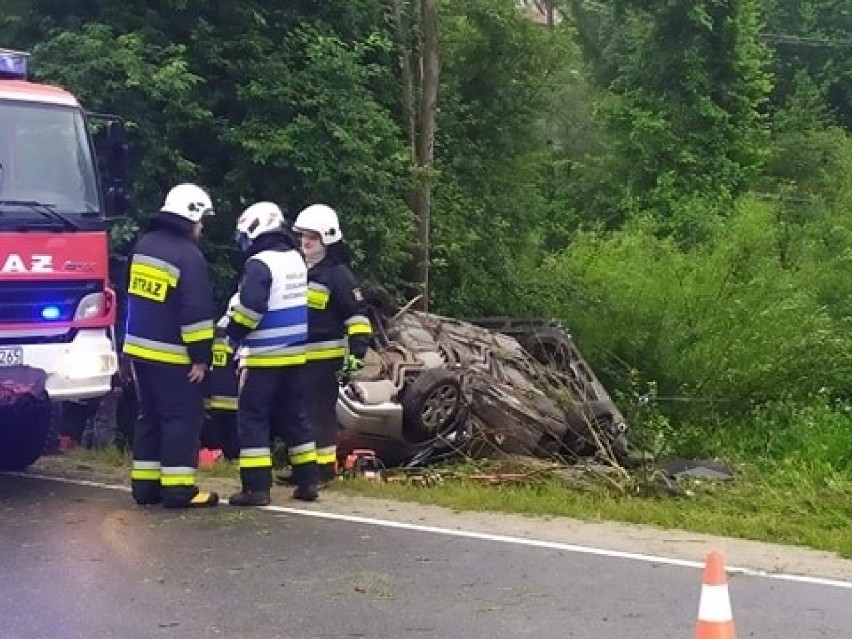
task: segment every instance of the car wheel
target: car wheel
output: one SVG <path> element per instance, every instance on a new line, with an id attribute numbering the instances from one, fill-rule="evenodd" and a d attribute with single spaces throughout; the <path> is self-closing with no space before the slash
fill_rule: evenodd
<path id="1" fill-rule="evenodd" d="M 602 452 L 598 444 L 599 440 L 619 462 L 626 450 L 626 437 L 610 410 L 599 402 L 590 402 L 569 418 L 569 428 L 563 440 L 565 447 L 574 454 L 581 456 L 591 456 Z"/>
<path id="2" fill-rule="evenodd" d="M 403 432 L 406 439 L 413 442 L 425 442 L 447 434 L 455 427 L 456 419 L 460 411 L 462 401 L 461 386 L 457 377 L 448 371 L 439 368 L 426 370 L 406 385 L 401 394 L 401 402 L 403 410 Z"/>
<path id="3" fill-rule="evenodd" d="M 521 345 L 536 361 L 557 371 L 567 373 L 571 371 L 570 365 L 573 358 L 572 348 L 573 344 L 562 330 L 555 328 L 544 328 L 518 338 Z"/>

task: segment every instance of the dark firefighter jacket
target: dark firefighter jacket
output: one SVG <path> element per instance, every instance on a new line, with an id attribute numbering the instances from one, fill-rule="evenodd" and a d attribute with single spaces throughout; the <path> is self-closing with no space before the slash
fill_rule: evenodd
<path id="1" fill-rule="evenodd" d="M 308 270 L 308 288 L 309 330 L 307 359 L 311 361 L 341 358 L 347 354 L 347 339 L 349 352 L 362 360 L 366 354 L 372 331 L 363 298 L 349 267 L 327 256 Z"/>
<path id="2" fill-rule="evenodd" d="M 197 244 L 191 237 L 191 224 L 174 215 L 161 213 L 153 219 L 148 230 L 137 242 L 132 255 L 128 280 L 127 326 L 123 352 L 132 358 L 159 363 L 182 365 L 211 363 L 214 332 L 214 305 L 206 260 Z"/>
<path id="3" fill-rule="evenodd" d="M 283 233 L 267 233 L 257 238 L 252 244 L 244 266 L 236 304 L 226 329 L 226 334 L 230 340 L 239 343 L 238 356 L 242 365 L 249 367 L 277 367 L 304 364 L 307 333 L 307 269 L 291 238 Z"/>

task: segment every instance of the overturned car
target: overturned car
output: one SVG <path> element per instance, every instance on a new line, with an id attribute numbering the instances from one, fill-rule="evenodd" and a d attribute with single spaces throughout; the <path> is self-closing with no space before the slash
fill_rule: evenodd
<path id="1" fill-rule="evenodd" d="M 575 345 L 570 335 L 556 324 L 498 318 L 463 321 L 395 306 L 383 290 L 364 291 L 371 308 L 374 338 L 363 369 L 345 381 L 340 390 L 336 413 L 341 427 L 339 453 L 343 455 L 354 449 L 367 448 L 375 451 L 385 464 L 414 466 L 462 455 L 477 458 L 519 455 L 562 460 L 595 455 L 617 462 L 627 454 L 627 426 L 623 417 Z"/>

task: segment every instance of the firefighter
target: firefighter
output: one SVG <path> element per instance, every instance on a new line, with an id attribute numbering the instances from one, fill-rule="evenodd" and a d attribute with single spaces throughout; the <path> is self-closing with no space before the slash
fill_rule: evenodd
<path id="1" fill-rule="evenodd" d="M 235 294 L 231 299 L 226 312 L 217 323 L 215 331 L 215 340 L 213 346 L 213 362 L 209 377 L 208 396 L 205 400 L 208 421 L 202 433 L 202 445 L 212 449 L 221 448 L 225 459 L 229 461 L 237 459 L 239 454 L 239 445 L 237 435 L 238 373 L 233 349 L 226 336 L 225 331 L 238 299 Z"/>
<path id="2" fill-rule="evenodd" d="M 240 506 L 261 506 L 269 504 L 271 481 L 271 433 L 283 434 L 293 469 L 294 499 L 313 501 L 317 498 L 318 482 L 315 444 L 304 408 L 303 374 L 307 333 L 307 269 L 294 241 L 284 229 L 284 218 L 278 206 L 270 202 L 259 202 L 247 208 L 237 221 L 237 245 L 247 254 L 238 293 L 238 300 L 226 330 L 228 338 L 239 345 L 238 355 L 241 369 L 238 409 L 239 464 L 242 490 L 230 497 L 230 504 Z"/>
<path id="3" fill-rule="evenodd" d="M 306 384 L 308 390 L 307 411 L 316 440 L 318 465 L 321 484 L 334 479 L 336 460 L 336 442 L 338 431 L 335 408 L 339 390 L 338 375 L 340 371 L 351 373 L 361 369 L 369 345 L 372 331 L 362 296 L 350 267 L 351 257 L 343 239 L 336 210 L 322 204 L 315 204 L 301 210 L 292 229 L 300 235 L 301 247 L 308 269 L 308 286 L 309 332 L 307 349 Z"/>
<path id="4" fill-rule="evenodd" d="M 210 196 L 195 184 L 179 184 L 170 190 L 159 213 L 152 219 L 146 232 L 137 242 L 131 258 L 128 286 L 127 326 L 123 352 L 130 358 L 139 402 L 139 413 L 134 433 L 131 479 L 133 497 L 140 506 L 162 502 L 165 507 L 203 507 L 217 505 L 217 493 L 199 491 L 196 485 L 199 435 L 204 417 L 204 379 L 211 362 L 214 333 L 214 306 L 206 261 L 198 245 L 202 229 L 202 218 L 213 213 Z"/>

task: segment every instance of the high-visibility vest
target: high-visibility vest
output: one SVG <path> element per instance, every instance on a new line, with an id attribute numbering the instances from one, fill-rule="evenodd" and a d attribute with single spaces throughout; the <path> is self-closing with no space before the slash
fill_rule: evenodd
<path id="1" fill-rule="evenodd" d="M 261 314 L 243 305 L 242 298 L 234 309 L 233 319 L 242 323 L 257 321 L 256 326 L 241 341 L 238 357 L 246 367 L 276 367 L 305 364 L 305 348 L 308 332 L 307 287 L 307 269 L 301 256 L 294 250 L 282 251 L 268 250 L 255 254 L 250 259 L 259 260 L 266 265 L 271 275 L 271 281 L 267 303 L 267 310 Z"/>

